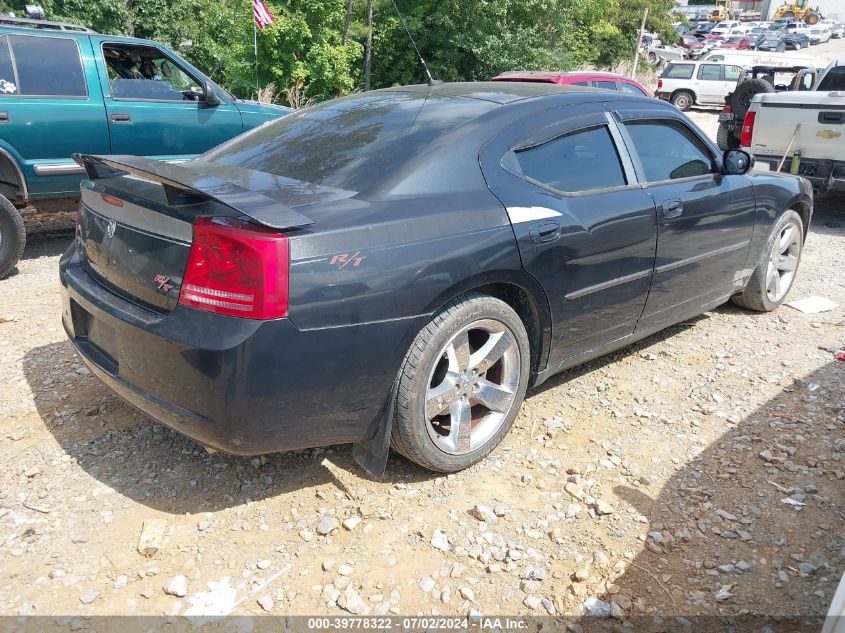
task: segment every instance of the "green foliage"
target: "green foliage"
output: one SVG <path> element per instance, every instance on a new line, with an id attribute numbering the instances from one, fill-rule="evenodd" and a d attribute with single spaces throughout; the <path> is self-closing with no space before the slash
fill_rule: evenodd
<path id="1" fill-rule="evenodd" d="M 255 96 L 257 88 L 275 82 L 280 100 L 292 89 L 302 98 L 327 99 L 359 89 L 363 83 L 363 56 L 367 30 L 365 11 L 366 0 L 354 0 L 349 43 L 342 42 L 348 0 L 264 0 L 277 21 L 257 33 L 258 63 L 254 62 L 252 0 L 39 0 L 49 19 L 79 22 L 99 32 L 130 35 L 163 42 L 240 97 Z M 567 70 L 585 65 L 608 66 L 632 56 L 644 8 L 649 7 L 648 30 L 659 33 L 664 41 L 674 41 L 676 34 L 670 23 L 674 0 L 396 0 L 409 30 L 435 77 L 446 81 L 484 80 L 503 71 L 519 69 Z M 373 49 L 373 85 L 377 87 L 425 81 L 425 74 L 391 0 L 374 0 Z M 0 0 L 0 10 L 12 10 L 21 15 L 26 0 Z"/>

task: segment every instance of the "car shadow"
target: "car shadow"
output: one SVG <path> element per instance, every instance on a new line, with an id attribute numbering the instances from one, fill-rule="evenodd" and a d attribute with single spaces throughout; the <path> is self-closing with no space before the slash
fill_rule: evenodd
<path id="1" fill-rule="evenodd" d="M 579 592 L 571 585 L 565 601 L 567 613 L 577 613 L 588 596 L 601 600 L 590 604 L 606 618 L 610 603 L 618 603 L 634 630 L 695 631 L 818 631 L 845 568 L 845 541 L 842 530 L 845 508 L 845 445 L 842 411 L 845 400 L 845 362 L 834 361 L 796 380 L 744 418 L 676 471 L 662 488 L 655 489 L 644 476 L 626 472 L 613 489 L 620 501 L 614 516 L 627 514 L 642 523 L 643 548 L 632 558 L 622 556 L 610 578 Z M 585 616 L 580 622 L 585 631 L 603 629 L 613 622 Z M 681 422 L 672 432 L 697 432 Z M 607 516 L 607 531 L 614 531 L 615 518 Z"/>
<path id="2" fill-rule="evenodd" d="M 36 409 L 44 425 L 65 452 L 89 475 L 128 498 L 160 511 L 175 514 L 211 512 L 271 497 L 283 496 L 304 488 L 332 487 L 353 500 L 361 500 L 367 493 L 362 485 L 369 476 L 353 461 L 351 444 L 268 455 L 257 459 L 216 453 L 208 454 L 199 444 L 156 422 L 127 404 L 86 371 L 69 342 L 59 342 L 29 350 L 23 360 L 23 371 L 35 399 Z M 414 483 L 438 476 L 392 453 L 383 483 Z M 63 369 L 57 377 L 56 367 Z"/>
<path id="3" fill-rule="evenodd" d="M 565 384 L 571 380 L 601 369 L 628 357 L 642 353 L 646 348 L 670 338 L 679 332 L 694 327 L 709 317 L 705 313 L 666 328 L 637 342 L 620 349 L 564 371 L 548 379 L 540 385 L 529 390 L 527 396 L 530 403 L 530 398 Z M 715 310 L 730 309 L 736 309 L 729 307 L 720 307 Z"/>

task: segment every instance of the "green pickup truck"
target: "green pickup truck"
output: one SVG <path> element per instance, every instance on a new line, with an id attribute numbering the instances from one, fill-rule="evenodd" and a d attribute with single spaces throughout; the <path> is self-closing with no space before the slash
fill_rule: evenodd
<path id="1" fill-rule="evenodd" d="M 72 160 L 71 154 L 130 154 L 176 162 L 186 161 L 247 130 L 291 111 L 284 107 L 239 100 L 166 47 L 154 41 L 98 34 L 78 25 L 4 17 L 0 17 L 0 280 L 11 274 L 22 253 L 25 241 L 25 227 L 18 209 L 31 204 L 43 211 L 59 208 L 74 208 L 84 170 Z"/>

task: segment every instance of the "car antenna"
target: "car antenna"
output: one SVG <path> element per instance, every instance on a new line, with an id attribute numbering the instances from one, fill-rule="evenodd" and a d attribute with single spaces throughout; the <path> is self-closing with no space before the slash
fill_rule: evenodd
<path id="1" fill-rule="evenodd" d="M 427 76 L 427 82 L 429 86 L 439 85 L 443 83 L 441 80 L 435 80 L 432 76 L 425 60 L 419 50 L 396 3 L 396 0 L 392 0 L 392 3 L 397 14 L 422 65 Z"/>

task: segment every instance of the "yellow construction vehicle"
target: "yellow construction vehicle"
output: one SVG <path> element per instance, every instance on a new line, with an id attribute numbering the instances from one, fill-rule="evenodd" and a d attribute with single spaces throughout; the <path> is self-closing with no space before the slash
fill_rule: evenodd
<path id="1" fill-rule="evenodd" d="M 737 12 L 733 11 L 731 0 L 716 0 L 714 9 L 709 12 L 708 17 L 708 21 L 713 22 L 718 22 L 735 18 Z"/>
<path id="2" fill-rule="evenodd" d="M 790 4 L 785 3 L 776 9 L 773 17 L 774 19 L 789 18 L 793 19 L 798 22 L 802 21 L 810 25 L 816 25 L 823 16 L 819 13 L 818 8 L 814 9 L 806 6 L 808 0 L 798 0 L 798 2 Z"/>

